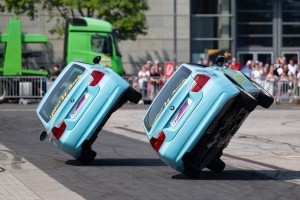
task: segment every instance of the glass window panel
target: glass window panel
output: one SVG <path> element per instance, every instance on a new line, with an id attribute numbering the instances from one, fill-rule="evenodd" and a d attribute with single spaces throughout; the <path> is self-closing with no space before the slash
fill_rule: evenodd
<path id="1" fill-rule="evenodd" d="M 257 0 L 237 0 L 237 9 L 242 10 L 272 10 L 274 2 L 273 1 Z"/>
<path id="2" fill-rule="evenodd" d="M 210 41 L 198 41 L 192 40 L 191 43 L 191 48 L 192 54 L 195 53 L 203 53 L 207 51 L 205 50 L 212 49 L 227 50 L 231 51 L 230 50 L 231 41 L 229 40 Z"/>
<path id="3" fill-rule="evenodd" d="M 300 34 L 300 24 L 298 25 L 283 25 L 282 28 L 282 33 L 286 35 L 291 34 Z"/>
<path id="4" fill-rule="evenodd" d="M 230 4 L 231 0 L 200 0 L 202 1 L 196 0 L 191 0 L 191 14 L 223 14 L 227 13 L 227 14 L 231 13 L 230 7 L 231 8 Z"/>
<path id="5" fill-rule="evenodd" d="M 239 11 L 238 14 L 238 18 L 237 16 L 238 22 L 272 22 L 273 18 L 273 12 L 255 12 L 243 12 Z"/>
<path id="6" fill-rule="evenodd" d="M 258 54 L 257 57 L 258 61 L 264 62 L 262 63 L 264 64 L 271 64 L 272 62 L 272 54 Z"/>
<path id="7" fill-rule="evenodd" d="M 300 22 L 300 13 L 299 11 L 297 12 L 283 12 L 282 15 L 282 21 L 285 22 Z"/>
<path id="8" fill-rule="evenodd" d="M 243 67 L 249 59 L 250 60 L 252 61 L 253 59 L 253 54 L 249 53 L 243 53 L 239 54 L 238 60 L 241 64 Z"/>
<path id="9" fill-rule="evenodd" d="M 300 37 L 283 37 L 283 39 L 282 43 L 283 47 L 300 47 Z"/>
<path id="10" fill-rule="evenodd" d="M 230 17 L 191 17 L 191 37 L 194 38 L 230 38 L 231 36 Z"/>
<path id="11" fill-rule="evenodd" d="M 299 11 L 300 9 L 300 2 L 295 0 L 282 0 L 282 10 L 292 10 Z"/>
<path id="12" fill-rule="evenodd" d="M 238 27 L 238 34 L 272 34 L 272 25 L 243 25 L 239 24 Z"/>
<path id="13" fill-rule="evenodd" d="M 272 47 L 273 44 L 272 39 L 274 38 L 270 37 L 247 37 L 239 36 L 238 39 L 238 46 L 241 47 L 247 47 L 251 46 L 262 47 Z"/>

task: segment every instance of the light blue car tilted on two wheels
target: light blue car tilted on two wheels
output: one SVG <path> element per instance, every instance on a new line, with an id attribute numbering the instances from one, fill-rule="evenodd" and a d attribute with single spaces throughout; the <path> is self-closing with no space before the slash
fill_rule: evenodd
<path id="1" fill-rule="evenodd" d="M 270 107 L 274 100 L 272 96 L 264 89 L 259 85 L 248 78 L 239 71 L 235 71 L 223 66 L 224 61 L 224 57 L 220 57 L 217 61 L 218 65 L 209 67 L 209 66 L 194 64 L 182 64 L 172 77 L 168 81 L 154 100 L 150 106 L 144 118 L 144 128 L 150 143 L 159 156 L 166 164 L 190 177 L 196 177 L 200 174 L 202 169 L 207 168 L 215 172 L 222 172 L 225 167 L 225 163 L 220 159 L 223 149 L 226 148 L 230 140 L 237 131 L 252 110 L 253 111 L 258 104 L 266 108 Z"/>
<path id="2" fill-rule="evenodd" d="M 94 58 L 94 65 L 80 62 L 71 62 L 65 67 L 41 101 L 36 111 L 37 114 L 46 131 L 42 132 L 40 139 L 43 140 L 49 137 L 51 142 L 60 149 L 85 164 L 88 164 L 94 160 L 96 153 L 91 147 L 93 143 L 96 139 L 98 134 L 112 113 L 128 101 L 138 103 L 142 97 L 140 93 L 135 90 L 121 77 L 113 71 L 99 64 L 101 57 Z"/>

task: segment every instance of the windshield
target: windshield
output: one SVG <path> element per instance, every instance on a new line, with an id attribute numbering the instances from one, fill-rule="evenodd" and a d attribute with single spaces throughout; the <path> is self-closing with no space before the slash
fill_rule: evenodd
<path id="1" fill-rule="evenodd" d="M 109 36 L 104 36 L 97 34 L 96 34 L 91 37 L 91 45 L 92 51 L 99 53 L 103 53 L 105 54 L 112 55 L 112 49 L 111 44 L 112 46 L 111 37 Z"/>
<path id="2" fill-rule="evenodd" d="M 39 113 L 43 119 L 48 123 L 53 116 L 71 90 L 76 83 L 78 81 L 85 70 L 85 68 L 79 65 L 75 64 L 73 64 L 70 69 L 66 72 L 62 78 L 57 84 L 45 102 Z"/>
<path id="3" fill-rule="evenodd" d="M 150 131 L 150 130 L 164 109 L 179 89 L 184 83 L 188 77 L 191 73 L 191 71 L 185 67 L 181 67 L 173 76 L 166 85 L 165 85 L 160 93 L 152 104 L 152 105 L 145 118 L 144 123 L 147 130 Z"/>

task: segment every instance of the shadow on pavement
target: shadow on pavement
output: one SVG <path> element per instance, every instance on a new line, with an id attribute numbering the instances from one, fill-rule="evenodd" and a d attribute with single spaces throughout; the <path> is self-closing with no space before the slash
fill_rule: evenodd
<path id="1" fill-rule="evenodd" d="M 217 173 L 210 171 L 203 171 L 199 177 L 197 178 L 190 178 L 186 176 L 183 174 L 179 174 L 172 176 L 172 179 L 183 180 L 250 180 L 282 180 L 288 180 L 299 179 L 300 177 L 300 171 L 289 171 L 267 170 L 240 170 L 236 169 L 238 170 L 226 170 L 221 173 Z M 276 174 L 275 176 L 273 175 Z"/>
<path id="2" fill-rule="evenodd" d="M 117 158 L 113 159 L 96 159 L 88 166 L 166 166 L 160 159 L 142 158 Z M 84 165 L 80 162 L 76 160 L 69 160 L 65 163 L 68 165 L 77 166 L 82 166 Z"/>

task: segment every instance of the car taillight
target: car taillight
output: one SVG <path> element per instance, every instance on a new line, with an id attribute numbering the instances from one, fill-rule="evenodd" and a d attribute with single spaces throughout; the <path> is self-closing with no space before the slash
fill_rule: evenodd
<path id="1" fill-rule="evenodd" d="M 151 144 L 154 150 L 158 152 L 166 137 L 163 131 L 161 131 L 157 133 L 150 139 L 150 144 Z"/>
<path id="2" fill-rule="evenodd" d="M 191 86 L 191 91 L 194 92 L 199 92 L 203 86 L 207 83 L 210 78 L 209 76 L 201 74 L 197 74 L 194 78 L 193 82 Z"/>
<path id="3" fill-rule="evenodd" d="M 61 122 L 52 128 L 52 133 L 54 137 L 55 137 L 58 141 L 64 132 L 66 128 L 66 123 L 63 121 Z"/>
<path id="4" fill-rule="evenodd" d="M 99 71 L 93 71 L 91 74 L 90 81 L 89 79 L 89 84 L 90 86 L 94 86 L 98 84 L 105 74 Z"/>

